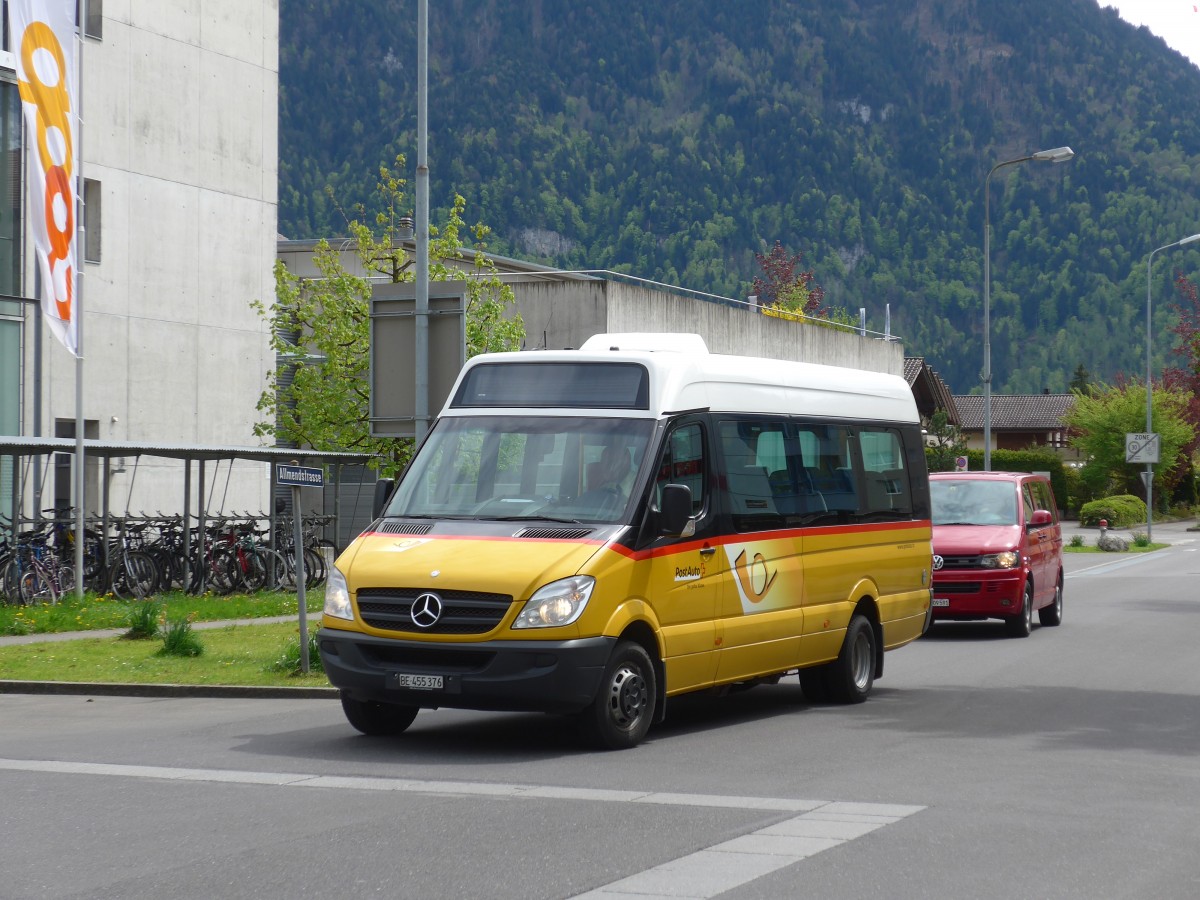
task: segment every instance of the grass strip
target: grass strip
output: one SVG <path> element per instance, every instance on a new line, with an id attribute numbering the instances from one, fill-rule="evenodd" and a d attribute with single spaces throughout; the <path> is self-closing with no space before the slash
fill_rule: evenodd
<path id="1" fill-rule="evenodd" d="M 228 626 L 196 633 L 203 646 L 202 656 L 182 657 L 158 655 L 163 646 L 162 639 L 126 640 L 119 638 L 91 638 L 0 647 L 0 679 L 31 681 L 50 681 L 304 687 L 328 686 L 328 679 L 321 671 L 304 676 L 275 671 L 273 666 L 288 654 L 288 644 L 298 640 L 298 624 L 292 623 Z M 310 628 L 315 630 L 318 623 L 312 621 Z"/>

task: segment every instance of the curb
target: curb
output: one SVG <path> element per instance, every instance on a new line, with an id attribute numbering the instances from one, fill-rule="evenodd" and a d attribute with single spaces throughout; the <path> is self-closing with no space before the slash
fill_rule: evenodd
<path id="1" fill-rule="evenodd" d="M 78 682 L 53 682 L 0 680 L 0 694 L 63 695 L 77 695 L 220 699 L 243 698 L 272 699 L 336 699 L 340 692 L 334 687 L 290 687 L 215 685 L 137 684 L 100 682 L 96 683 Z"/>

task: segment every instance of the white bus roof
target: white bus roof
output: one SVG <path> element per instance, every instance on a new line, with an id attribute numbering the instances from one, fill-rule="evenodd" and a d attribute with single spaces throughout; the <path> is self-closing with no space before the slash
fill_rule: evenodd
<path id="1" fill-rule="evenodd" d="M 623 333 L 593 335 L 579 350 L 537 351 L 485 354 L 470 359 L 458 377 L 442 416 L 457 416 L 516 412 L 535 415 L 589 415 L 658 418 L 677 411 L 706 409 L 716 412 L 788 414 L 881 422 L 918 423 L 919 417 L 910 387 L 903 378 L 889 374 L 835 366 L 710 353 L 702 337 L 694 334 Z M 649 376 L 648 409 L 553 407 L 532 403 L 528 406 L 451 406 L 467 374 L 476 366 L 512 363 L 636 363 L 645 367 Z"/>

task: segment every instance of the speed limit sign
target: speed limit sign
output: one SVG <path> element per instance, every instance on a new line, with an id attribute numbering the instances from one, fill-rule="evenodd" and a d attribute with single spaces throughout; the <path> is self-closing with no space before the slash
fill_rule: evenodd
<path id="1" fill-rule="evenodd" d="M 1142 463 L 1155 464 L 1159 463 L 1160 448 L 1159 433 L 1126 433 L 1126 463 Z"/>

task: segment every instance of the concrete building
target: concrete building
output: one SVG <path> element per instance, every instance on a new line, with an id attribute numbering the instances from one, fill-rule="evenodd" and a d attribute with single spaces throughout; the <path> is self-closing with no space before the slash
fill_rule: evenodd
<path id="1" fill-rule="evenodd" d="M 767 315 L 755 304 L 665 286 L 613 273 L 566 273 L 533 263 L 488 254 L 501 279 L 512 287 L 516 304 L 526 328 L 525 349 L 577 347 L 594 334 L 632 332 L 683 332 L 699 334 L 713 353 L 818 363 L 905 375 L 905 365 L 902 344 L 871 333 L 866 340 L 854 330 L 816 326 Z M 317 242 L 279 239 L 277 255 L 293 274 L 303 277 L 318 277 L 312 258 Z M 342 245 L 341 262 L 352 275 L 368 277 L 355 254 L 342 239 L 330 239 L 331 247 Z M 399 242 L 410 256 L 416 253 L 412 240 Z"/>
<path id="2" fill-rule="evenodd" d="M 82 45 L 81 94 L 81 152 L 87 241 L 80 248 L 85 437 L 109 441 L 258 445 L 253 429 L 266 372 L 273 366 L 266 327 L 248 304 L 272 299 L 277 217 L 278 0 L 91 0 Z M 76 360 L 42 327 L 36 305 L 0 300 L 0 435 L 75 436 Z M 6 45 L 0 55 L 0 126 L 4 156 L 0 186 L 0 294 L 29 299 L 36 289 L 25 201 L 20 189 L 28 138 L 23 138 L 12 48 Z M 177 511 L 182 480 L 179 460 L 147 457 L 118 468 L 109 483 L 115 511 Z M 212 488 L 234 499 L 238 509 L 267 507 L 270 490 L 261 463 L 244 462 L 216 474 Z M 74 504 L 67 463 L 41 473 L 41 507 Z M 87 507 L 95 510 L 101 469 L 93 462 L 87 468 Z M 0 502 L 13 485 L 12 471 L 0 473 Z"/>

